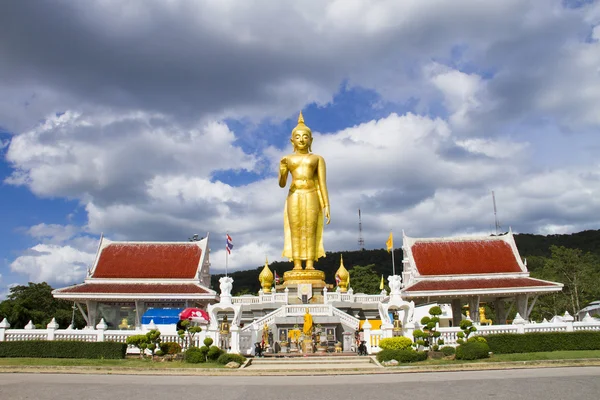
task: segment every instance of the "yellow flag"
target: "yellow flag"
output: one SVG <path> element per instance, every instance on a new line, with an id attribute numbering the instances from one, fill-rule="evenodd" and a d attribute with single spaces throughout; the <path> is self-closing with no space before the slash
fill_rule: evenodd
<path id="1" fill-rule="evenodd" d="M 382 275 L 380 285 L 380 290 L 383 290 L 384 288 L 385 287 L 383 273 Z"/>
<path id="2" fill-rule="evenodd" d="M 393 236 L 391 231 L 388 239 L 386 243 L 388 253 L 389 252 L 393 249 Z"/>

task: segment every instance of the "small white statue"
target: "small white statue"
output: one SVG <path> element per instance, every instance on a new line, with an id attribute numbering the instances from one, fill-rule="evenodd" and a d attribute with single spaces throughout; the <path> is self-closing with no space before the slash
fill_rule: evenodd
<path id="1" fill-rule="evenodd" d="M 390 289 L 390 294 L 400 294 L 401 284 L 401 276 L 399 275 L 391 275 L 393 276 L 388 276 L 388 281 Z"/>
<path id="2" fill-rule="evenodd" d="M 220 293 L 221 298 L 226 297 L 231 297 L 231 291 L 233 286 L 232 284 L 233 280 L 231 277 L 225 276 L 226 277 L 222 277 L 219 279 L 220 285 L 221 295 Z"/>

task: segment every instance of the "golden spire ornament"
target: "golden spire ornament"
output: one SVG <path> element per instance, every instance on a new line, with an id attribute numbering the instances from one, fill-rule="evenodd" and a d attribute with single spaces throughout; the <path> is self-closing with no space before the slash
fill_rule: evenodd
<path id="1" fill-rule="evenodd" d="M 259 281 L 261 285 L 262 289 L 264 293 L 270 293 L 271 291 L 272 285 L 273 287 L 274 276 L 268 265 L 268 259 L 267 257 L 265 263 L 264 267 L 259 275 Z"/>
<path id="2" fill-rule="evenodd" d="M 347 292 L 349 285 L 350 281 L 350 277 L 349 273 L 344 266 L 343 261 L 343 257 L 344 256 L 340 255 L 340 266 L 336 272 L 335 276 L 337 285 L 340 289 L 342 293 L 343 293 Z"/>

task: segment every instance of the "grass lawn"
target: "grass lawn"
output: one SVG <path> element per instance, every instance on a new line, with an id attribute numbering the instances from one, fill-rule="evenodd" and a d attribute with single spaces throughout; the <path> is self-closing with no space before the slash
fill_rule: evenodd
<path id="1" fill-rule="evenodd" d="M 421 362 L 412 363 L 415 365 L 450 365 L 466 363 L 480 363 L 503 362 L 528 361 L 561 360 L 590 359 L 600 359 L 600 350 L 587 350 L 583 351 L 565 351 L 543 352 L 504 354 L 493 354 L 490 358 L 470 361 L 460 360 L 450 360 L 446 359 L 434 360 L 429 359 Z"/>
<path id="2" fill-rule="evenodd" d="M 194 364 L 178 361 L 158 362 L 147 359 L 132 358 L 122 359 L 73 359 L 51 358 L 0 358 L 0 366 L 78 366 L 131 368 L 144 369 L 158 369 L 181 368 L 223 368 L 223 365 L 211 362 Z"/>

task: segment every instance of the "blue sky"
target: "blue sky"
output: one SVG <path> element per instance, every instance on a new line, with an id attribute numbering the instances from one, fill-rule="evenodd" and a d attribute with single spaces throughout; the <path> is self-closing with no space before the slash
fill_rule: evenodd
<path id="1" fill-rule="evenodd" d="M 236 244 L 229 266 L 234 269 L 256 268 L 264 259 L 281 260 L 283 203 L 286 192 L 276 184 L 276 164 L 291 148 L 289 137 L 301 109 L 314 134 L 313 150 L 327 161 L 333 223 L 325 230 L 325 248 L 329 251 L 357 249 L 358 228 L 357 209 L 361 207 L 366 248 L 383 248 L 389 229 L 417 237 L 487 234 L 493 229 L 491 190 L 495 190 L 499 215 L 505 230 L 544 234 L 573 232 L 600 227 L 599 126 L 600 7 L 597 1 L 578 2 L 510 0 L 493 4 L 471 0 L 418 2 L 373 1 L 239 2 L 221 4 L 208 1 L 90 1 L 85 3 L 66 1 L 61 9 L 43 0 L 34 8 L 13 1 L 0 4 L 0 273 L 0 297 L 11 285 L 44 280 L 57 287 L 81 281 L 93 259 L 101 232 L 111 240 L 185 240 L 195 233 L 211 235 L 212 271 L 224 270 L 224 235 L 228 230 Z"/>

